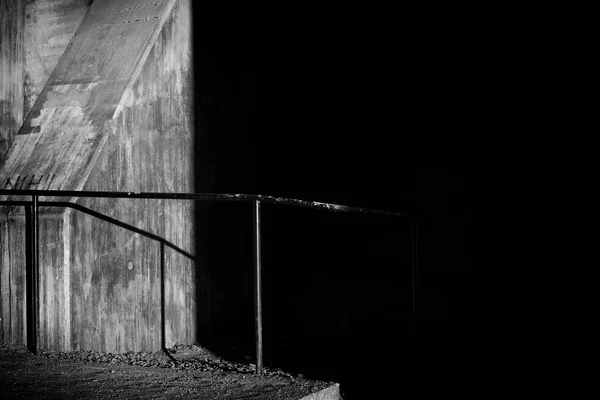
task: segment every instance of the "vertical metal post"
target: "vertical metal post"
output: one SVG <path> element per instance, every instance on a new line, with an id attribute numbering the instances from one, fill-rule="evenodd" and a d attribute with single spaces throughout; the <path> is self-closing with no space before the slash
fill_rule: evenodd
<path id="1" fill-rule="evenodd" d="M 416 265 L 417 261 L 416 246 L 416 223 L 414 217 L 411 220 L 411 247 L 412 281 L 412 333 L 413 337 L 416 336 L 416 293 L 417 289 L 416 284 L 416 278 L 417 270 Z"/>
<path id="2" fill-rule="evenodd" d="M 166 338 L 165 303 L 165 273 L 164 269 L 165 261 L 165 246 L 164 241 L 160 241 L 160 293 L 161 315 L 161 348 L 167 355 L 166 346 Z"/>
<path id="3" fill-rule="evenodd" d="M 415 219 L 414 226 L 414 252 L 415 274 L 415 287 L 416 299 L 416 303 L 418 303 L 419 293 L 419 254 L 418 247 L 419 239 L 418 224 Z"/>
<path id="4" fill-rule="evenodd" d="M 262 298 L 261 275 L 261 238 L 260 227 L 261 223 L 260 218 L 260 201 L 255 200 L 253 206 L 253 220 L 254 252 L 254 272 L 255 294 L 255 303 L 256 351 L 256 370 L 257 374 L 262 374 L 263 364 L 263 344 L 262 309 Z"/>
<path id="5" fill-rule="evenodd" d="M 25 205 L 26 233 L 26 292 L 26 326 L 27 347 L 32 353 L 36 353 L 36 332 L 35 309 L 35 292 L 34 261 L 34 243 L 33 239 L 34 235 L 33 208 L 31 204 Z"/>
<path id="6" fill-rule="evenodd" d="M 37 355 L 39 351 L 39 313 L 40 309 L 39 298 L 39 276 L 40 274 L 39 265 L 39 213 L 38 196 L 34 194 L 33 199 L 32 217 L 33 221 L 32 238 L 32 267 L 33 277 L 32 275 L 33 303 L 34 309 L 32 315 L 34 319 L 34 325 L 35 329 L 34 338 L 34 351 Z"/>

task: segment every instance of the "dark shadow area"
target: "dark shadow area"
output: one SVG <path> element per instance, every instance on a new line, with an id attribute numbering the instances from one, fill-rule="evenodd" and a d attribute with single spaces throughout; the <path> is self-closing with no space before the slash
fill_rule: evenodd
<path id="1" fill-rule="evenodd" d="M 242 47 L 231 38 L 222 15 L 213 14 L 208 4 L 194 2 L 194 76 L 196 115 L 196 133 L 195 152 L 196 156 L 195 191 L 205 193 L 250 193 L 250 181 L 251 171 L 249 163 L 251 138 L 249 118 L 255 101 L 253 93 L 254 71 L 245 69 L 249 60 L 245 59 Z M 254 356 L 254 313 L 253 309 L 251 205 L 247 203 L 196 202 L 196 212 L 197 238 L 199 263 L 197 276 L 198 332 L 197 336 L 202 346 L 227 359 L 241 361 Z"/>
<path id="2" fill-rule="evenodd" d="M 205 233 L 201 233 L 202 246 L 200 255 L 202 280 L 197 283 L 200 288 L 200 296 L 202 303 L 198 302 L 200 325 L 198 335 L 201 345 L 218 355 L 232 361 L 254 362 L 246 357 L 254 357 L 254 324 L 252 259 L 252 237 L 250 229 L 252 219 L 250 204 L 244 203 L 208 203 L 200 205 L 199 222 Z"/>
<path id="3" fill-rule="evenodd" d="M 396 220 L 360 215 L 345 215 L 309 210 L 287 210 L 271 207 L 265 211 L 264 235 L 265 247 L 265 351 L 267 359 L 275 365 L 317 379 L 342 380 L 349 369 L 360 364 L 364 356 L 373 352 L 380 354 L 390 351 L 378 348 L 378 343 L 387 343 L 391 338 L 396 346 L 410 338 L 412 323 L 410 241 L 405 220 Z M 378 355 L 369 355 L 374 361 Z"/>
<path id="4" fill-rule="evenodd" d="M 485 308 L 479 300 L 483 289 L 472 258 L 475 240 L 472 223 L 475 165 L 471 153 L 471 137 L 485 126 L 480 84 L 483 78 L 476 39 L 448 24 L 417 23 L 416 11 L 405 9 L 400 22 L 387 10 L 279 9 L 272 20 L 264 10 L 217 10 L 194 4 L 197 125 L 197 191 L 256 193 L 403 212 L 416 218 L 419 228 L 419 285 L 415 339 L 412 335 L 412 285 L 410 224 L 406 221 L 380 220 L 269 205 L 264 207 L 265 365 L 301 372 L 316 378 L 337 380 L 355 393 L 371 383 L 387 379 L 420 391 L 463 381 L 478 371 Z M 199 328 L 199 337 L 221 337 L 225 331 L 242 351 L 254 355 L 251 293 L 238 286 L 251 284 L 251 252 L 241 256 L 241 248 L 251 250 L 250 208 L 234 211 L 227 205 L 203 207 L 198 216 L 200 235 L 198 254 L 205 254 L 207 283 L 198 281 L 199 289 L 212 284 L 207 296 L 220 296 L 232 304 L 221 306 L 216 298 L 208 301 L 212 320 Z M 249 302 L 229 314 L 224 311 Z M 240 248 L 240 234 L 246 239 Z"/>

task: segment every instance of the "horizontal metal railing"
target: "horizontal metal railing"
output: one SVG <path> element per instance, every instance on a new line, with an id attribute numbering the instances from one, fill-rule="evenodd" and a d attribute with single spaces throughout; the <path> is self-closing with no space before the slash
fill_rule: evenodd
<path id="1" fill-rule="evenodd" d="M 307 208 L 325 210 L 334 212 L 372 214 L 387 216 L 403 216 L 403 213 L 357 207 L 313 201 L 271 196 L 246 194 L 191 193 L 170 193 L 148 192 L 125 192 L 103 191 L 74 191 L 52 190 L 0 190 L 0 196 L 6 195 L 17 196 L 71 197 L 74 198 L 81 197 L 104 198 L 121 198 L 156 199 L 225 201 L 260 202 L 293 206 Z"/>
<path id="2" fill-rule="evenodd" d="M 21 198 L 0 200 L 0 205 L 9 205 L 24 206 L 30 214 L 27 230 L 31 239 L 31 273 L 27 275 L 28 322 L 28 331 L 35 332 L 32 338 L 28 338 L 28 346 L 35 352 L 39 351 L 37 346 L 39 330 L 39 286 L 38 282 L 39 272 L 39 207 L 62 207 L 74 209 L 161 242 L 161 342 L 163 351 L 166 351 L 165 340 L 164 273 L 164 246 L 168 246 L 195 261 L 195 256 L 188 253 L 161 237 L 84 207 L 71 201 L 40 201 L 40 197 L 83 198 L 118 198 L 238 202 L 246 202 L 253 203 L 254 271 L 254 302 L 255 314 L 256 370 L 258 374 L 262 374 L 263 364 L 262 293 L 261 203 L 276 204 L 342 213 L 353 213 L 375 215 L 390 217 L 405 217 L 403 213 L 312 201 L 270 196 L 245 194 L 193 193 L 126 192 L 104 191 L 31 190 L 12 190 L 0 189 L 0 196 L 31 197 L 30 201 Z M 412 219 L 412 255 L 413 293 L 413 335 L 415 334 L 416 250 L 416 225 Z"/>

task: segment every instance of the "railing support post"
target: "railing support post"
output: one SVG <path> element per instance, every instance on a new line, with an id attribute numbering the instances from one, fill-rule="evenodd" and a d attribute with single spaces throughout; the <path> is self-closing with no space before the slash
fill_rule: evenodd
<path id="1" fill-rule="evenodd" d="M 32 335 L 30 343 L 30 349 L 37 355 L 39 351 L 39 278 L 39 216 L 38 196 L 35 194 L 32 198 L 32 204 L 31 213 L 32 211 L 31 226 L 31 279 L 30 283 L 31 295 L 27 297 L 31 302 L 31 306 L 29 310 L 31 313 L 31 326 L 27 333 Z"/>
<path id="2" fill-rule="evenodd" d="M 416 336 L 417 296 L 418 298 L 418 248 L 417 223 L 414 217 L 411 220 L 411 247 L 412 281 L 412 309 L 413 313 L 412 326 L 412 333 L 413 337 Z"/>
<path id="3" fill-rule="evenodd" d="M 35 301 L 34 280 L 34 265 L 33 235 L 34 229 L 32 205 L 28 202 L 25 206 L 26 234 L 26 270 L 25 274 L 26 280 L 25 298 L 26 314 L 26 335 L 27 347 L 30 352 L 35 353 L 36 351 L 35 334 L 35 309 L 34 305 Z"/>
<path id="4" fill-rule="evenodd" d="M 160 328 L 161 336 L 161 348 L 167 355 L 166 344 L 166 334 L 165 301 L 165 245 L 163 240 L 160 243 L 160 301 L 161 307 L 160 311 L 161 315 L 161 330 Z"/>
<path id="5" fill-rule="evenodd" d="M 253 226 L 254 248 L 254 279 L 255 289 L 254 291 L 255 297 L 254 301 L 255 305 L 255 323 L 256 333 L 255 337 L 256 341 L 256 370 L 257 374 L 262 374 L 263 364 L 263 344 L 262 309 L 261 261 L 261 236 L 260 227 L 261 223 L 260 218 L 260 201 L 255 200 L 253 206 Z"/>

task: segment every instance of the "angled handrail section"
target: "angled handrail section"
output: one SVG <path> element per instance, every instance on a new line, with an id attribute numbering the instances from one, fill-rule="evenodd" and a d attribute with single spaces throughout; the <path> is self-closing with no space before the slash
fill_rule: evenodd
<path id="1" fill-rule="evenodd" d="M 244 194 L 195 193 L 124 192 L 106 191 L 29 190 L 25 189 L 14 190 L 0 189 L 0 196 L 31 197 L 31 201 L 19 199 L 0 199 L 0 205 L 10 205 L 25 206 L 31 213 L 29 230 L 32 240 L 31 271 L 33 286 L 27 288 L 32 292 L 27 297 L 36 309 L 28 319 L 28 330 L 35 333 L 30 349 L 37 354 L 37 338 L 39 334 L 37 313 L 39 313 L 39 287 L 37 283 L 39 272 L 38 210 L 40 206 L 49 207 L 61 207 L 74 209 L 160 242 L 161 250 L 161 339 L 163 351 L 167 354 L 165 342 L 164 269 L 164 247 L 167 246 L 195 261 L 194 256 L 161 237 L 90 209 L 73 202 L 65 201 L 39 201 L 39 197 L 84 198 L 123 198 L 206 201 L 245 202 L 253 203 L 254 273 L 255 334 L 256 350 L 256 372 L 262 375 L 263 363 L 262 323 L 261 234 L 261 203 L 286 205 L 332 212 L 378 215 L 388 217 L 405 217 L 403 213 L 289 198 L 260 195 Z M 413 219 L 412 237 L 413 311 L 413 336 L 415 331 L 416 275 L 417 271 L 416 258 L 416 227 Z"/>
<path id="2" fill-rule="evenodd" d="M 172 249 L 185 256 L 191 260 L 196 262 L 196 257 L 164 238 L 157 235 L 103 214 L 73 202 L 64 202 L 38 201 L 39 208 L 40 207 L 70 208 L 81 212 L 120 227 L 154 240 Z M 0 205 L 30 206 L 33 202 L 29 201 L 18 201 L 5 200 L 0 201 Z"/>

